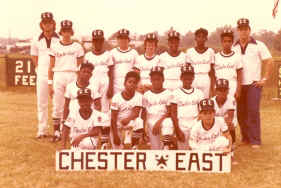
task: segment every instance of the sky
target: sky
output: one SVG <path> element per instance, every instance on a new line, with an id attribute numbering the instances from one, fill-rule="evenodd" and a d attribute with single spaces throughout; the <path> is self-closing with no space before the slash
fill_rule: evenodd
<path id="1" fill-rule="evenodd" d="M 186 34 L 189 30 L 194 31 L 201 27 L 207 28 L 210 32 L 221 26 L 228 25 L 235 27 L 238 19 L 244 17 L 248 18 L 253 32 L 258 32 L 264 29 L 276 32 L 281 28 L 281 12 L 278 12 L 274 20 L 272 16 L 272 11 L 275 0 L 78 0 L 11 0 L 7 1 L 1 0 L 0 23 L 1 23 L 0 32 L 0 37 L 8 37 L 8 36 L 20 38 L 31 38 L 40 33 L 39 23 L 41 19 L 40 16 L 42 12 L 52 12 L 57 23 L 57 31 L 60 27 L 60 22 L 65 19 L 73 21 L 73 26 L 76 37 L 90 35 L 93 29 L 103 29 L 107 38 L 113 33 L 122 28 L 127 28 L 132 33 L 144 34 L 150 32 L 157 31 L 160 33 L 167 31 L 171 26 L 182 34 Z"/>

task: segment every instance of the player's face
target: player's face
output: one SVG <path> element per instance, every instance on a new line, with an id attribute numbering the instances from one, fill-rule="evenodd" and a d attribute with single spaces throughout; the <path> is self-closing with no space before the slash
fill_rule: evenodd
<path id="1" fill-rule="evenodd" d="M 126 81 L 125 84 L 125 90 L 131 93 L 135 92 L 136 89 L 138 84 L 137 79 L 133 77 L 129 77 Z"/>
<path id="2" fill-rule="evenodd" d="M 179 39 L 175 38 L 172 38 L 168 40 L 168 45 L 170 50 L 173 51 L 178 51 L 179 45 Z"/>
<path id="3" fill-rule="evenodd" d="M 82 98 L 78 99 L 78 101 L 80 108 L 81 111 L 86 111 L 91 109 L 92 101 L 92 99 L 87 97 Z"/>
<path id="4" fill-rule="evenodd" d="M 227 97 L 228 93 L 228 89 L 216 89 L 216 99 L 219 101 L 224 101 Z"/>
<path id="5" fill-rule="evenodd" d="M 153 74 L 150 79 L 152 84 L 152 88 L 156 90 L 161 90 L 163 88 L 163 84 L 164 80 L 162 76 L 157 74 Z"/>
<path id="6" fill-rule="evenodd" d="M 101 51 L 103 48 L 104 43 L 104 39 L 96 39 L 92 41 L 93 49 L 95 49 L 95 51 Z"/>
<path id="7" fill-rule="evenodd" d="M 49 20 L 51 21 L 47 20 L 49 21 L 43 21 L 42 24 L 42 28 L 44 32 L 50 32 L 54 31 L 54 26 L 55 26 L 53 21 Z"/>
<path id="8" fill-rule="evenodd" d="M 192 74 L 183 74 L 181 77 L 182 84 L 184 88 L 190 88 L 194 79 L 194 75 Z"/>
<path id="9" fill-rule="evenodd" d="M 200 33 L 196 35 L 195 38 L 195 39 L 197 46 L 205 46 L 205 44 L 207 40 L 207 36 L 205 34 L 201 33 Z"/>
<path id="10" fill-rule="evenodd" d="M 72 35 L 73 34 L 71 30 L 63 30 L 62 29 L 61 34 L 64 39 L 70 39 Z"/>
<path id="11" fill-rule="evenodd" d="M 222 48 L 225 49 L 230 50 L 233 44 L 233 41 L 232 37 L 228 36 L 224 36 L 226 37 L 223 37 L 221 41 L 222 43 Z"/>
<path id="12" fill-rule="evenodd" d="M 117 39 L 118 42 L 118 46 L 122 49 L 128 49 L 129 45 L 129 38 L 122 37 Z"/>
<path id="13" fill-rule="evenodd" d="M 213 110 L 204 110 L 200 112 L 200 117 L 203 122 L 205 121 L 208 122 L 212 122 L 214 119 L 215 115 L 215 111 Z"/>
<path id="14" fill-rule="evenodd" d="M 155 54 L 157 46 L 157 43 L 154 41 L 146 41 L 145 44 L 145 51 L 150 54 Z"/>
<path id="15" fill-rule="evenodd" d="M 247 26 L 241 26 L 243 27 L 239 27 L 238 30 L 239 35 L 240 39 L 248 39 L 250 35 L 250 31 L 251 31 L 249 27 Z"/>
<path id="16" fill-rule="evenodd" d="M 85 82 L 88 82 L 92 75 L 92 70 L 88 68 L 84 68 L 80 70 L 79 73 L 79 79 Z"/>

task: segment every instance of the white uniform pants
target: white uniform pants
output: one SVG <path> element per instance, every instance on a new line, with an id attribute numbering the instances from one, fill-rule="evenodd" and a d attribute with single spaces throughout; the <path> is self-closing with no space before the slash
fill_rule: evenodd
<path id="1" fill-rule="evenodd" d="M 37 133 L 38 135 L 47 134 L 48 128 L 48 76 L 43 76 L 37 75 L 36 87 L 37 103 L 37 108 L 38 126 L 38 131 Z"/>
<path id="2" fill-rule="evenodd" d="M 62 118 L 63 114 L 64 106 L 65 99 L 64 98 L 65 91 L 68 84 L 76 80 L 77 79 L 77 75 L 76 72 L 54 72 L 53 85 L 54 92 L 53 97 L 53 110 L 52 117 L 55 118 Z"/>
<path id="3" fill-rule="evenodd" d="M 160 135 L 161 133 L 162 137 L 164 135 L 173 135 L 174 128 L 173 125 L 172 120 L 170 118 L 166 118 L 162 123 L 161 128 L 161 132 L 159 135 L 154 135 L 152 132 L 153 128 L 155 124 L 160 118 L 160 117 L 151 118 L 147 121 L 148 127 L 148 134 L 152 150 L 158 150 L 162 149 L 162 145 L 163 146 L 160 139 Z"/>
<path id="4" fill-rule="evenodd" d="M 204 98 L 209 98 L 210 92 L 210 78 L 208 74 L 208 73 L 203 74 L 201 73 L 199 74 L 195 74 L 195 76 L 194 80 L 192 84 L 192 87 L 199 89 L 203 92 L 204 96 Z"/>
<path id="5" fill-rule="evenodd" d="M 177 142 L 179 151 L 180 150 L 186 150 L 190 149 L 189 141 L 191 129 L 192 129 L 192 126 L 195 120 L 193 120 L 179 119 L 179 126 L 181 130 L 184 134 L 185 138 L 185 141 L 184 142 L 180 142 L 179 139 Z"/>

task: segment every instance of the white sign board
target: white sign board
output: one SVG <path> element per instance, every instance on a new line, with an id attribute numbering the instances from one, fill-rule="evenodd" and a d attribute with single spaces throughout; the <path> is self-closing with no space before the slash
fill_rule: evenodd
<path id="1" fill-rule="evenodd" d="M 75 150 L 64 150 L 56 152 L 56 170 L 70 171 L 99 170 L 108 170 L 106 171 L 120 170 L 153 171 L 168 171 L 191 172 L 204 172 L 227 173 L 231 172 L 231 158 L 230 154 L 225 154 L 221 152 L 187 151 L 189 150 L 83 150 L 79 151 Z"/>

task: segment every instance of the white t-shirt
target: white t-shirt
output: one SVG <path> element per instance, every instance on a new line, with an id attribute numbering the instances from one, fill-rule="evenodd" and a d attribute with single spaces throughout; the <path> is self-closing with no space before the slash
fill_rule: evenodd
<path id="1" fill-rule="evenodd" d="M 233 51 L 232 53 L 227 55 L 223 54 L 223 52 L 220 52 L 215 55 L 215 65 L 214 67 L 217 80 L 218 79 L 222 79 L 233 80 L 237 81 L 237 70 L 241 69 L 243 68 L 242 59 L 241 55 Z"/>
<path id="2" fill-rule="evenodd" d="M 34 38 L 31 45 L 31 49 L 30 54 L 33 56 L 38 56 L 38 63 L 37 72 L 37 76 L 48 76 L 48 71 L 50 60 L 50 49 L 57 43 L 59 43 L 59 37 L 55 32 L 54 35 L 52 37 L 49 45 L 48 46 L 47 41 L 43 34 L 43 33 L 38 37 Z"/>
<path id="3" fill-rule="evenodd" d="M 185 64 L 185 55 L 182 51 L 178 56 L 174 57 L 172 56 L 167 52 L 165 52 L 160 55 L 160 60 L 159 65 L 164 67 L 165 68 L 164 71 L 165 81 L 174 80 L 180 80 L 181 70 L 181 66 Z"/>
<path id="4" fill-rule="evenodd" d="M 92 52 L 93 51 L 88 51 L 90 52 L 87 52 L 84 58 L 84 62 L 87 62 L 93 64 L 95 68 L 94 69 L 92 75 L 93 73 L 93 78 L 101 79 L 109 77 L 108 76 L 108 67 L 113 65 L 111 53 L 109 51 L 105 51 L 103 54 L 97 55 Z"/>
<path id="5" fill-rule="evenodd" d="M 213 143 L 214 143 L 217 137 L 222 136 L 224 132 L 228 131 L 228 128 L 223 118 L 217 117 L 215 117 L 215 119 L 213 127 L 211 129 L 207 130 L 203 127 L 201 119 L 200 121 L 194 121 L 195 124 L 192 127 L 190 135 L 190 142 L 189 140 L 190 145 L 193 150 L 199 150 L 202 148 L 209 148 L 209 150 L 212 150 L 212 147 L 214 147 Z"/>
<path id="6" fill-rule="evenodd" d="M 114 87 L 120 89 L 118 90 L 122 90 L 124 87 L 124 82 L 126 74 L 130 71 L 132 71 L 133 66 L 135 65 L 136 59 L 138 55 L 137 51 L 131 48 L 130 48 L 126 51 L 122 51 L 118 48 L 114 48 L 111 52 L 114 66 Z"/>
<path id="7" fill-rule="evenodd" d="M 231 110 L 235 110 L 236 108 L 236 101 L 234 97 L 230 96 L 228 96 L 224 104 L 220 107 L 219 106 L 216 100 L 216 97 L 213 97 L 212 100 L 214 101 L 215 109 L 215 114 L 217 117 L 221 117 L 224 118 L 225 114 L 226 116 L 227 111 Z"/>
<path id="8" fill-rule="evenodd" d="M 77 72 L 78 70 L 77 62 L 77 58 L 83 57 L 84 55 L 84 51 L 82 47 L 79 43 L 75 42 L 72 43 L 68 45 L 64 45 L 60 42 L 59 42 L 51 48 L 51 50 L 50 55 L 55 57 L 55 64 L 53 70 L 55 72 Z"/>
<path id="9" fill-rule="evenodd" d="M 263 42 L 255 40 L 252 37 L 249 42 L 245 51 L 242 51 L 239 41 L 234 44 L 233 49 L 236 52 L 242 56 L 243 68 L 242 85 L 249 85 L 253 83 L 254 81 L 258 81 L 261 80 L 261 65 L 262 61 L 268 59 L 272 58 L 272 57 L 268 49 Z"/>
<path id="10" fill-rule="evenodd" d="M 181 88 L 179 88 L 173 92 L 173 98 L 171 101 L 171 103 L 177 104 L 177 112 L 179 120 L 193 120 L 197 118 L 198 114 L 198 105 L 200 101 L 204 99 L 204 95 L 202 91 L 198 89 L 194 88 L 188 90 Z"/>
<path id="11" fill-rule="evenodd" d="M 136 107 L 142 107 L 142 97 L 143 97 L 140 93 L 136 92 L 135 91 L 135 95 L 129 100 L 125 100 L 122 95 L 121 92 L 119 92 L 113 96 L 111 106 L 111 110 L 115 110 L 118 111 L 117 126 L 117 128 L 121 128 L 121 126 L 120 121 L 123 119 L 128 117 L 131 113 L 133 108 Z"/>
<path id="12" fill-rule="evenodd" d="M 214 59 L 215 53 L 213 49 L 209 48 L 203 53 L 202 54 L 197 52 L 194 47 L 190 49 L 188 49 L 186 53 L 186 62 L 191 64 L 194 68 L 195 75 L 196 74 L 207 74 L 210 72 L 211 68 L 211 64 L 214 64 Z"/>
<path id="13" fill-rule="evenodd" d="M 72 111 L 71 111 L 64 124 L 65 125 L 70 128 L 71 142 L 77 137 L 82 134 L 87 134 L 91 128 L 92 129 L 93 127 L 102 126 L 108 126 L 110 123 L 110 118 L 104 113 L 94 110 L 92 112 L 91 116 L 87 119 L 86 120 L 82 118 L 79 112 L 79 110 L 74 110 Z"/>
<path id="14" fill-rule="evenodd" d="M 155 55 L 152 59 L 148 59 L 145 55 L 140 55 L 142 56 L 138 56 L 136 60 L 136 64 L 133 66 L 136 68 L 140 71 L 141 81 L 142 84 L 147 84 L 147 85 L 151 84 L 150 77 L 150 72 L 153 67 L 158 65 L 160 60 L 158 55 Z"/>
<path id="15" fill-rule="evenodd" d="M 143 100 L 143 107 L 146 109 L 147 113 L 147 121 L 149 122 L 153 122 L 158 120 L 164 115 L 167 113 L 167 106 L 169 106 L 172 99 L 172 93 L 170 90 L 166 89 L 160 93 L 154 93 L 151 91 L 150 90 L 144 93 Z"/>

